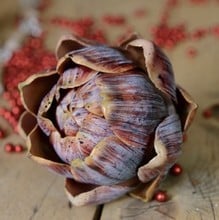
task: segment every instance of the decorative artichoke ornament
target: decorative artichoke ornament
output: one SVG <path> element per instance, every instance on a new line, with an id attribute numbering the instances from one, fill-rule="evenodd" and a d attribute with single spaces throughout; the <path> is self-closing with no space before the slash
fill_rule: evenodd
<path id="1" fill-rule="evenodd" d="M 23 104 L 26 110 L 20 118 L 20 132 L 27 140 L 30 158 L 53 171 L 66 177 L 66 190 L 69 200 L 76 206 L 91 204 L 99 204 L 108 202 L 128 193 L 147 202 L 151 199 L 155 190 L 170 168 L 176 161 L 181 151 L 182 137 L 183 133 L 189 126 L 195 113 L 197 106 L 189 95 L 180 87 L 176 86 L 171 63 L 163 52 L 153 43 L 140 38 L 134 34 L 118 47 L 112 47 L 72 36 L 64 36 L 58 44 L 56 52 L 58 63 L 55 70 L 44 73 L 35 74 L 19 85 Z"/>

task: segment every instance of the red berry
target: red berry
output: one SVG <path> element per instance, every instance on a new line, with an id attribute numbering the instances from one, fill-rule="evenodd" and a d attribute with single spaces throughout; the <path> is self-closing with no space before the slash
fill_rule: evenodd
<path id="1" fill-rule="evenodd" d="M 202 38 L 206 35 L 208 31 L 205 29 L 199 29 L 195 30 L 192 34 L 192 38 L 195 40 L 201 39 Z"/>
<path id="2" fill-rule="evenodd" d="M 15 148 L 15 152 L 19 153 L 24 151 L 24 150 L 23 146 L 19 145 L 16 145 Z"/>
<path id="3" fill-rule="evenodd" d="M 1 129 L 0 132 L 0 139 L 4 138 L 4 133 Z"/>
<path id="4" fill-rule="evenodd" d="M 203 117 L 206 118 L 210 118 L 212 115 L 212 111 L 209 109 L 205 109 L 207 110 L 203 111 Z"/>
<path id="5" fill-rule="evenodd" d="M 5 152 L 11 153 L 12 152 L 15 150 L 14 146 L 11 144 L 6 144 L 4 147 Z"/>
<path id="6" fill-rule="evenodd" d="M 212 33 L 215 37 L 219 37 L 219 25 L 217 25 L 212 28 Z"/>
<path id="7" fill-rule="evenodd" d="M 184 133 L 183 136 L 183 142 L 187 141 L 187 137 L 188 138 L 186 133 Z"/>
<path id="8" fill-rule="evenodd" d="M 180 167 L 182 166 L 178 164 L 174 164 L 171 168 L 170 170 L 170 174 L 174 175 L 175 176 L 179 176 L 183 171 L 182 167 Z"/>
<path id="9" fill-rule="evenodd" d="M 16 106 L 12 108 L 12 112 L 14 115 L 18 115 L 20 112 L 20 108 Z"/>
<path id="10" fill-rule="evenodd" d="M 154 196 L 154 199 L 159 202 L 166 202 L 168 200 L 168 196 L 166 192 L 167 191 L 163 191 L 159 190 L 161 191 L 156 192 Z"/>

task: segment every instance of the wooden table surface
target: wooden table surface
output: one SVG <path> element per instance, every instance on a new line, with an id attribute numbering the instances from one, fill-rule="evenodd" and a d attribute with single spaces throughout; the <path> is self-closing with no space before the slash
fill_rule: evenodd
<path id="1" fill-rule="evenodd" d="M 215 120 L 203 118 L 202 112 L 206 107 L 219 100 L 219 38 L 209 34 L 202 39 L 196 40 L 186 40 L 170 50 L 165 50 L 173 64 L 177 83 L 184 87 L 193 97 L 200 106 L 193 124 L 188 133 L 188 139 L 183 146 L 183 153 L 179 161 L 185 170 L 179 178 L 169 176 L 161 186 L 171 197 L 169 201 L 164 203 L 155 202 L 143 203 L 127 196 L 100 207 L 93 206 L 69 208 L 67 199 L 64 190 L 64 178 L 51 173 L 26 157 L 26 153 L 16 154 L 9 154 L 4 151 L 4 145 L 9 142 L 16 143 L 25 143 L 11 129 L 8 123 L 1 118 L 0 123 L 2 129 L 6 130 L 7 136 L 0 140 L 0 220 L 45 220 L 50 219 L 57 220 L 78 219 L 89 220 L 93 219 L 110 220 L 147 220 L 173 219 L 182 220 L 214 220 L 219 219 L 219 159 L 219 124 Z M 150 30 L 159 20 L 166 1 L 159 0 L 153 1 L 140 0 L 136 1 L 129 0 L 125 1 L 113 0 L 106 1 L 96 0 L 91 1 L 87 0 L 57 1 L 53 0 L 48 9 L 42 13 L 43 22 L 56 16 L 65 16 L 72 19 L 80 18 L 84 16 L 92 16 L 97 20 L 97 24 L 106 31 L 108 39 L 113 42 L 126 28 L 107 25 L 100 21 L 103 14 L 123 14 L 127 20 L 126 29 L 129 25 L 147 39 L 153 39 Z M 219 2 L 215 0 L 206 0 L 199 4 L 195 4 L 190 0 L 180 0 L 179 5 L 172 10 L 169 20 L 170 25 L 176 25 L 182 22 L 186 24 L 187 30 L 191 32 L 199 28 L 212 27 L 219 23 Z M 14 14 L 19 13 L 16 9 L 18 4 L 11 0 L 6 0 L 2 5 L 0 16 L 0 45 L 13 32 L 12 22 Z M 45 42 L 49 50 L 53 50 L 60 35 L 68 31 L 45 23 L 43 27 L 49 32 Z M 141 17 L 135 17 L 134 12 L 139 9 L 146 9 L 146 14 Z M 188 51 L 191 47 L 197 49 L 197 56 L 189 56 Z M 5 104 L 1 98 L 1 105 Z"/>

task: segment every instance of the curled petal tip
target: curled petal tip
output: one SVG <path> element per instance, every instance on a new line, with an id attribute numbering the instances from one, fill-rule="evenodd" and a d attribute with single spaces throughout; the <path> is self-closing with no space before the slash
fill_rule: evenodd
<path id="1" fill-rule="evenodd" d="M 37 122 L 35 117 L 30 113 L 26 111 L 24 111 L 20 117 L 19 119 L 18 126 L 18 131 L 20 135 L 24 138 L 28 138 L 27 137 L 29 134 L 34 128 Z"/>
<path id="2" fill-rule="evenodd" d="M 167 56 L 162 52 L 160 48 L 153 43 L 153 42 L 142 39 L 135 39 L 131 41 L 124 44 L 123 46 L 127 50 L 128 50 L 132 58 L 145 70 L 149 77 L 156 87 L 162 91 L 162 92 L 168 96 L 175 102 L 177 102 L 176 98 L 175 85 L 174 76 L 171 63 L 170 62 Z"/>
<path id="3" fill-rule="evenodd" d="M 125 38 L 120 42 L 119 46 L 123 48 L 125 48 L 128 43 L 137 39 L 140 39 L 141 38 L 139 34 L 140 33 L 134 32 L 131 33 Z"/>
<path id="4" fill-rule="evenodd" d="M 85 46 L 84 44 L 77 40 L 77 38 L 69 34 L 70 35 L 65 35 L 61 37 L 57 44 L 56 51 L 56 55 L 57 59 L 59 59 L 67 54 L 67 53 L 72 51 L 75 50 L 82 48 Z"/>
<path id="5" fill-rule="evenodd" d="M 178 103 L 177 108 L 176 106 L 180 118 L 183 130 L 183 131 L 187 131 L 187 130 L 191 124 L 194 119 L 198 106 L 193 99 L 182 87 L 178 86 L 177 87 L 177 97 Z"/>
<path id="6" fill-rule="evenodd" d="M 32 75 L 27 79 L 23 82 L 19 84 L 19 85 L 21 100 L 25 109 L 35 115 L 37 115 L 38 108 L 40 104 L 42 97 L 44 97 L 50 88 L 56 83 L 58 78 L 58 74 L 54 71 L 50 71 L 52 72 L 45 73 L 41 73 Z"/>
<path id="7" fill-rule="evenodd" d="M 59 59 L 64 56 L 68 54 L 68 53 L 76 50 L 81 49 L 87 46 L 94 45 L 98 45 L 98 43 L 94 41 L 85 39 L 80 37 L 75 36 L 77 35 L 72 35 L 69 34 L 62 36 L 58 42 L 56 48 L 56 55 L 57 59 Z"/>

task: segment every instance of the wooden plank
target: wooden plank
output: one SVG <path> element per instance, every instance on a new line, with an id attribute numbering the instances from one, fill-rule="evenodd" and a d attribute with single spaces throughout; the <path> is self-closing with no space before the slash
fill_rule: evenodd
<path id="1" fill-rule="evenodd" d="M 64 178 L 55 174 L 51 173 L 26 157 L 25 153 L 9 155 L 3 151 L 3 144 L 1 141 L 0 146 L 0 193 L 1 197 L 0 202 L 0 220 L 11 220 L 20 219 L 24 220 L 43 219 L 73 219 L 91 220 L 94 215 L 96 208 L 95 206 L 81 207 L 75 207 L 69 208 L 67 198 L 64 192 Z"/>

